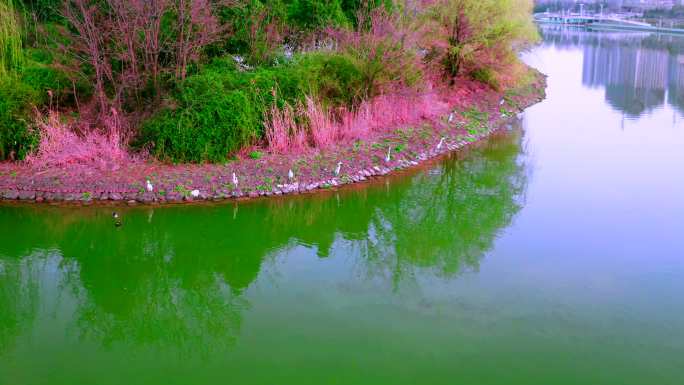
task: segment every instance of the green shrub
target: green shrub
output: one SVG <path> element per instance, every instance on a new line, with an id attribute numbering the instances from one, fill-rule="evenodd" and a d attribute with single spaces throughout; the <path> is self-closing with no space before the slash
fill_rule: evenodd
<path id="1" fill-rule="evenodd" d="M 51 51 L 47 49 L 31 48 L 24 50 L 24 54 L 27 59 L 33 61 L 37 63 L 46 64 L 52 64 L 54 61 L 54 55 Z"/>
<path id="2" fill-rule="evenodd" d="M 70 80 L 65 73 L 55 68 L 45 64 L 28 61 L 22 69 L 20 73 L 21 82 L 38 92 L 37 104 L 45 104 L 49 102 L 48 91 L 52 92 L 52 104 L 64 105 L 72 94 L 72 85 Z"/>
<path id="3" fill-rule="evenodd" d="M 345 26 L 350 25 L 350 21 L 344 11 L 340 0 L 292 0 L 288 7 L 288 24 L 293 25 L 303 30 L 313 30 L 329 26 Z"/>
<path id="4" fill-rule="evenodd" d="M 256 65 L 272 63 L 281 49 L 284 26 L 287 21 L 287 7 L 281 0 L 248 0 L 242 2 L 241 6 L 235 7 L 224 7 L 219 9 L 219 17 L 222 23 L 230 25 L 233 33 L 223 41 L 213 45 L 208 51 L 209 56 L 230 53 L 243 55 L 249 64 Z"/>
<path id="5" fill-rule="evenodd" d="M 231 26 L 231 35 L 222 41 L 211 46 L 207 51 L 208 57 L 216 57 L 230 53 L 243 55 L 249 64 L 260 65 L 272 63 L 282 52 L 282 42 L 296 46 L 304 41 L 312 32 L 316 33 L 329 27 L 351 27 L 356 25 L 359 12 L 373 9 L 381 6 L 388 10 L 397 8 L 392 0 L 247 0 L 240 3 L 240 6 L 220 7 L 218 14 L 222 24 Z"/>
<path id="6" fill-rule="evenodd" d="M 259 151 L 251 151 L 249 155 L 250 158 L 253 159 L 257 160 L 262 158 L 263 157 L 263 153 Z"/>
<path id="7" fill-rule="evenodd" d="M 37 20 L 42 22 L 49 21 L 61 21 L 62 19 L 60 12 L 63 6 L 63 0 L 23 0 L 23 7 L 25 11 L 35 16 Z"/>
<path id="8" fill-rule="evenodd" d="M 274 103 L 280 107 L 286 104 L 295 105 L 303 101 L 306 95 L 313 95 L 331 105 L 346 105 L 357 100 L 361 77 L 350 58 L 336 54 L 309 54 L 295 59 L 290 63 L 277 66 L 263 67 L 247 72 L 237 70 L 232 58 L 219 58 L 203 68 L 198 74 L 188 77 L 168 101 L 168 106 L 142 125 L 140 136 L 136 142 L 137 147 L 149 147 L 153 155 L 162 160 L 176 162 L 224 162 L 229 154 L 264 137 L 264 117 Z"/>
<path id="9" fill-rule="evenodd" d="M 306 92 L 326 104 L 338 106 L 343 105 L 351 105 L 358 102 L 363 97 L 364 81 L 363 75 L 353 58 L 345 54 L 313 53 L 301 56 L 293 65 L 308 88 Z"/>
<path id="10" fill-rule="evenodd" d="M 259 136 L 260 116 L 256 111 L 253 101 L 245 91 L 228 89 L 223 85 L 221 77 L 214 73 L 210 72 L 190 77 L 179 92 L 174 102 L 179 104 L 174 108 L 166 108 L 150 120 L 143 124 L 138 145 L 149 145 L 151 153 L 159 159 L 176 162 L 220 162 L 225 160 L 227 155 L 254 141 Z"/>
<path id="11" fill-rule="evenodd" d="M 27 49 L 22 65 L 0 78 L 0 160 L 13 159 L 17 160 L 22 159 L 34 148 L 38 140 L 37 134 L 30 129 L 35 109 L 46 109 L 50 103 L 52 108 L 72 106 L 74 99 L 72 82 L 64 72 L 51 65 L 53 58 L 51 53 L 45 50 Z M 76 88 L 85 94 L 88 87 L 81 84 L 77 84 Z M 48 93 L 53 93 L 51 98 Z"/>
<path id="12" fill-rule="evenodd" d="M 384 7 L 387 11 L 397 8 L 397 2 L 390 0 L 341 0 L 341 6 L 347 18 L 352 24 L 356 25 L 359 13 L 365 10 L 368 11 L 378 7 Z M 367 6 L 367 10 L 363 8 Z"/>
<path id="13" fill-rule="evenodd" d="M 75 44 L 73 37 L 69 35 L 69 27 L 63 23 L 57 22 L 48 22 L 40 23 L 27 26 L 26 30 L 27 36 L 26 47 L 44 47 L 44 49 L 38 50 L 34 48 L 30 50 L 34 52 L 38 51 L 49 52 L 51 61 L 56 55 L 64 52 L 63 48 Z M 35 58 L 35 61 L 44 62 Z"/>
<path id="14" fill-rule="evenodd" d="M 33 105 L 35 105 L 39 99 L 38 93 L 32 88 L 13 77 L 7 77 L 0 80 L 0 160 L 15 159 L 22 159 L 33 149 L 36 144 L 38 139 L 36 134 L 30 130 L 30 124 Z"/>
<path id="15" fill-rule="evenodd" d="M 496 74 L 491 68 L 479 68 L 471 71 L 470 76 L 472 79 L 488 85 L 495 90 L 500 90 L 500 84 Z"/>
<path id="16" fill-rule="evenodd" d="M 19 68 L 23 60 L 22 43 L 22 33 L 21 26 L 19 22 L 13 0 L 4 0 L 0 2 L 0 78 L 7 77 L 12 70 Z"/>

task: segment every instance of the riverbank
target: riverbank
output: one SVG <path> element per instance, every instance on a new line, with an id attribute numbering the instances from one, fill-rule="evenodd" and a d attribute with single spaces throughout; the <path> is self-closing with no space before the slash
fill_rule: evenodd
<path id="1" fill-rule="evenodd" d="M 546 76 L 530 68 L 531 74 L 524 84 L 500 93 L 478 82 L 462 80 L 451 113 L 438 122 L 428 121 L 418 127 L 405 127 L 378 134 L 368 140 L 342 143 L 324 150 L 295 155 L 270 154 L 256 147 L 226 164 L 172 165 L 155 162 L 144 162 L 110 167 L 106 170 L 77 165 L 63 169 L 35 169 L 24 163 L 0 163 L 0 200 L 11 201 L 86 204 L 94 203 L 161 204 L 212 200 L 241 199 L 305 193 L 366 181 L 370 178 L 415 166 L 425 161 L 468 146 L 507 126 L 516 115 L 545 97 Z"/>

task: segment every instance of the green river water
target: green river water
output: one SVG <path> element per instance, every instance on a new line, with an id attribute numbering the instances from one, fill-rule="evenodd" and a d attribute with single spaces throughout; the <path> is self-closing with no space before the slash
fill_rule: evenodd
<path id="1" fill-rule="evenodd" d="M 684 40 L 675 37 L 548 28 L 543 30 L 543 44 L 523 56 L 527 62 L 549 75 L 547 100 L 529 109 L 515 127 L 447 160 L 367 185 L 313 195 L 213 205 L 119 208 L 124 226 L 115 228 L 108 207 L 0 206 L 0 385 L 66 384 L 564 384 L 682 384 L 684 364 Z"/>

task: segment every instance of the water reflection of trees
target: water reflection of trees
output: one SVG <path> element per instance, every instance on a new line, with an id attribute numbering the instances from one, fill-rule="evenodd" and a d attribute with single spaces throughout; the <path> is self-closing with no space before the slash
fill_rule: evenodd
<path id="1" fill-rule="evenodd" d="M 556 26 L 543 26 L 540 30 L 545 44 L 561 49 L 579 47 L 583 48 L 583 66 L 582 81 L 584 85 L 591 87 L 604 87 L 606 101 L 615 109 L 633 117 L 637 117 L 662 105 L 666 102 L 684 114 L 684 55 L 684 39 L 677 36 L 646 33 L 622 32 L 606 32 L 590 31 L 585 29 Z"/>
<path id="2" fill-rule="evenodd" d="M 0 355 L 14 344 L 15 337 L 21 333 L 33 323 L 37 314 L 38 278 L 35 273 L 39 270 L 33 265 L 37 262 L 29 258 L 24 260 L 0 262 Z"/>
<path id="3" fill-rule="evenodd" d="M 200 353 L 227 346 L 234 342 L 241 323 L 241 313 L 248 305 L 241 292 L 257 277 L 264 254 L 253 254 L 249 248 L 232 249 L 218 228 L 208 231 L 198 222 L 189 221 L 171 210 L 161 219 L 163 226 L 154 226 L 153 211 L 142 211 L 125 215 L 125 229 L 115 230 L 109 210 L 88 210 L 80 212 L 71 209 L 41 210 L 26 208 L 5 210 L 0 221 L 13 227 L 0 245 L 0 262 L 3 271 L 0 275 L 0 306 L 10 312 L 10 316 L 3 316 L 1 335 L 21 332 L 19 327 L 28 323 L 16 318 L 39 305 L 40 298 L 15 295 L 21 291 L 35 293 L 45 279 L 60 279 L 59 287 L 72 297 L 75 303 L 74 321 L 80 338 L 99 341 L 107 346 L 121 341 L 155 347 L 177 347 L 186 353 Z M 37 273 L 23 268 L 23 264 L 41 264 L 58 268 L 59 275 L 50 275 L 44 270 Z M 17 242 L 9 234 L 32 234 Z M 53 250 L 39 255 L 31 250 Z"/>
<path id="4" fill-rule="evenodd" d="M 526 180 L 522 167 L 517 161 L 520 148 L 518 142 L 500 138 L 494 140 L 477 154 L 454 162 L 450 162 L 433 171 L 434 175 L 419 175 L 411 181 L 411 187 L 403 191 L 404 196 L 380 207 L 378 214 L 372 218 L 371 225 L 375 231 L 377 242 L 368 241 L 368 263 L 390 273 L 395 282 L 406 276 L 413 276 L 415 268 L 427 268 L 443 277 L 454 276 L 464 268 L 478 268 L 480 259 L 491 247 L 499 231 L 509 225 L 514 214 L 519 210 Z"/>
<path id="5" fill-rule="evenodd" d="M 404 276 L 413 275 L 415 269 L 427 269 L 440 276 L 447 277 L 454 276 L 464 268 L 477 268 L 484 253 L 490 249 L 499 231 L 509 225 L 514 214 L 520 209 L 526 182 L 525 167 L 520 163 L 521 133 L 517 131 L 491 138 L 486 145 L 467 154 L 456 155 L 452 160 L 408 178 L 385 180 L 380 186 L 320 197 L 268 202 L 270 215 L 266 218 L 267 227 L 276 232 L 288 229 L 292 237 L 305 244 L 317 246 L 319 256 L 329 256 L 337 234 L 353 243 L 362 264 L 375 273 L 397 280 Z"/>
<path id="6" fill-rule="evenodd" d="M 296 244 L 315 248 L 319 257 L 324 258 L 342 250 L 372 277 L 391 280 L 394 285 L 421 270 L 439 277 L 453 277 L 465 268 L 477 269 L 484 253 L 491 248 L 499 231 L 507 226 L 520 207 L 526 181 L 524 167 L 520 162 L 521 136 L 518 131 L 492 138 L 487 145 L 426 172 L 421 172 L 374 186 L 310 196 L 235 205 L 135 209 L 124 213 L 124 227 L 117 229 L 113 227 L 110 209 L 0 208 L 0 271 L 0 344 L 6 345 L 35 319 L 35 309 L 46 292 L 36 290 L 48 280 L 61 280 L 57 285 L 74 297 L 74 318 L 80 337 L 109 345 L 122 341 L 136 344 L 172 348 L 208 350 L 232 344 L 239 333 L 243 313 L 250 305 L 244 292 L 258 277 L 265 262 L 280 257 L 279 251 Z M 40 261 L 49 261 L 29 270 L 24 266 Z M 343 249 L 336 243 L 341 240 L 352 249 Z"/>

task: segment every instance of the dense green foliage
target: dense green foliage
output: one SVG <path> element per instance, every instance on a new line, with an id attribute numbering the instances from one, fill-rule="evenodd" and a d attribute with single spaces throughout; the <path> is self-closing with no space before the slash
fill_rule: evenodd
<path id="1" fill-rule="evenodd" d="M 19 0 L 25 12 L 33 17 L 38 21 L 44 22 L 49 21 L 61 21 L 61 13 L 64 2 L 63 0 Z"/>
<path id="2" fill-rule="evenodd" d="M 14 5 L 13 0 L 0 0 L 0 78 L 8 76 L 8 72 L 20 66 L 23 58 L 22 52 L 21 33 L 19 23 Z"/>
<path id="3" fill-rule="evenodd" d="M 63 106 L 70 106 L 74 104 L 75 91 L 84 96 L 89 94 L 89 86 L 81 80 L 73 80 L 61 67 L 57 66 L 50 52 L 46 50 L 30 49 L 26 51 L 26 58 L 25 63 L 21 70 L 17 72 L 22 83 L 36 91 L 39 95 L 37 106 L 48 104 L 56 107 Z"/>
<path id="4" fill-rule="evenodd" d="M 248 95 L 238 89 L 220 93 L 208 92 L 209 89 L 224 91 L 216 80 L 203 75 L 201 81 L 210 81 L 204 85 L 211 88 L 192 89 L 181 94 L 183 104 L 179 110 L 163 110 L 157 117 L 142 125 L 141 140 L 155 144 L 151 150 L 154 155 L 161 159 L 183 162 L 223 161 L 227 154 L 256 138 L 258 134 L 255 129 L 260 122 Z"/>
<path id="5" fill-rule="evenodd" d="M 221 161 L 229 153 L 258 138 L 261 121 L 257 108 L 264 104 L 259 99 L 264 97 L 264 92 L 257 87 L 255 82 L 244 88 L 239 86 L 245 85 L 245 79 L 234 69 L 224 72 L 213 69 L 209 69 L 199 74 L 190 77 L 184 81 L 172 98 L 174 106 L 166 108 L 141 127 L 140 144 L 151 145 L 150 151 L 159 158 L 179 162 Z"/>
<path id="6" fill-rule="evenodd" d="M 37 135 L 31 129 L 36 109 L 64 106 L 74 104 L 74 90 L 79 90 L 82 94 L 87 95 L 87 86 L 80 82 L 72 82 L 64 71 L 53 65 L 52 57 L 49 52 L 42 50 L 29 49 L 24 52 L 25 57 L 21 67 L 17 68 L 4 78 L 0 78 L 0 160 L 7 159 L 23 159 L 35 146 L 37 142 Z"/>
<path id="7" fill-rule="evenodd" d="M 326 1 L 314 0 L 245 0 L 240 6 L 221 8 L 219 14 L 222 23 L 232 26 L 233 33 L 220 43 L 213 46 L 210 50 L 210 55 L 218 55 L 228 53 L 244 55 L 249 63 L 260 64 L 272 62 L 283 49 L 280 43 L 284 41 L 291 46 L 301 44 L 314 33 L 319 32 L 326 28 L 350 28 L 356 24 L 359 13 L 379 7 L 392 9 L 395 3 L 391 0 L 330 0 Z"/>
<path id="8" fill-rule="evenodd" d="M 89 87 L 83 80 L 73 81 L 67 74 L 62 66 L 55 62 L 54 57 L 58 52 L 45 49 L 22 47 L 22 37 L 25 33 L 21 29 L 21 24 L 29 24 L 30 20 L 25 17 L 30 9 L 36 9 L 35 18 L 43 20 L 57 19 L 57 10 L 62 0 L 42 0 L 19 2 L 15 6 L 12 0 L 0 0 L 0 160 L 13 159 L 22 159 L 36 147 L 38 135 L 32 128 L 36 109 L 68 107 L 75 103 L 75 91 L 86 97 L 90 94 Z"/>
<path id="9" fill-rule="evenodd" d="M 0 159 L 21 159 L 32 149 L 36 142 L 37 138 L 30 130 L 30 117 L 32 113 L 31 106 L 36 104 L 39 100 L 39 95 L 35 90 L 18 80 L 12 77 L 8 77 L 0 80 Z"/>
<path id="10" fill-rule="evenodd" d="M 244 0 L 226 2 L 215 0 L 166 0 L 155 2 L 140 0 L 0 0 L 0 159 L 21 159 L 36 145 L 36 134 L 30 131 L 37 112 L 55 110 L 88 120 L 82 127 L 111 127 L 112 112 L 132 124 L 135 148 L 146 148 L 157 158 L 174 162 L 221 162 L 237 150 L 262 141 L 274 106 L 299 111 L 310 99 L 324 111 L 351 110 L 375 96 L 400 90 L 419 91 L 442 76 L 453 82 L 459 77 L 468 76 L 496 88 L 502 87 L 501 75 L 515 59 L 514 45 L 534 38 L 529 17 L 530 0 L 434 0 L 417 2 L 400 0 Z M 81 114 L 84 105 L 90 113 Z"/>
<path id="11" fill-rule="evenodd" d="M 219 162 L 226 159 L 226 155 L 254 142 L 263 136 L 263 122 L 268 109 L 275 103 L 281 108 L 284 104 L 299 105 L 307 95 L 313 95 L 333 105 L 347 105 L 357 100 L 361 82 L 361 74 L 349 58 L 343 55 L 317 53 L 294 58 L 292 62 L 275 66 L 261 67 L 252 71 L 239 71 L 231 59 L 218 59 L 184 81 L 168 100 L 168 105 L 142 126 L 138 146 L 147 146 L 156 157 L 175 162 Z"/>
<path id="12" fill-rule="evenodd" d="M 340 54 L 313 53 L 301 57 L 297 64 L 298 72 L 302 78 L 302 82 L 310 87 L 306 91 L 315 98 L 334 106 L 347 105 L 353 105 L 359 102 L 362 97 L 364 85 L 363 73 L 358 63 L 350 55 Z"/>
<path id="13" fill-rule="evenodd" d="M 34 108 L 44 105 L 49 102 L 48 91 L 52 92 L 55 103 L 67 95 L 71 84 L 61 71 L 51 66 L 52 58 L 49 52 L 38 50 L 28 50 L 22 47 L 22 32 L 20 26 L 19 8 L 15 6 L 13 0 L 0 0 L 0 160 L 9 159 L 22 159 L 33 149 L 37 141 L 37 135 L 31 130 Z"/>

